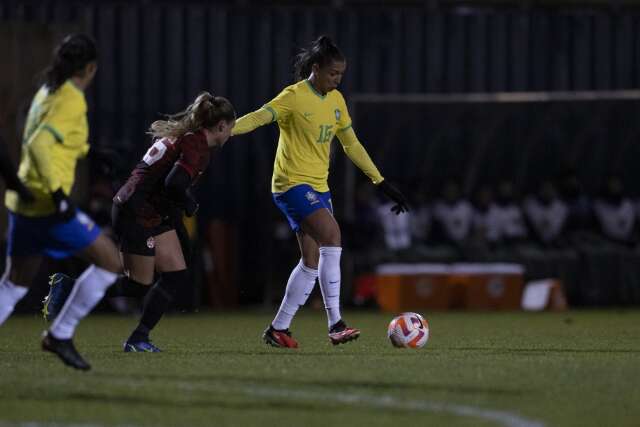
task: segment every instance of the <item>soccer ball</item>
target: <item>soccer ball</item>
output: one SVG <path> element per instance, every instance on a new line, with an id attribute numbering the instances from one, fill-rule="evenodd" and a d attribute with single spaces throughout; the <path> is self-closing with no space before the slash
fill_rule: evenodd
<path id="1" fill-rule="evenodd" d="M 427 321 L 419 314 L 411 312 L 407 312 L 401 314 L 393 319 L 388 326 L 388 337 L 394 347 L 421 348 L 426 344 L 429 338 L 429 326 Z"/>

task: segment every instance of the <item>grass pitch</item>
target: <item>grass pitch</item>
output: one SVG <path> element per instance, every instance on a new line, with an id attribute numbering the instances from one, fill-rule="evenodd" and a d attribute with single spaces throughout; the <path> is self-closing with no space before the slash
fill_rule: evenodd
<path id="1" fill-rule="evenodd" d="M 274 349 L 261 343 L 260 335 L 273 313 L 234 313 L 167 316 L 152 337 L 165 352 L 158 354 L 124 354 L 120 348 L 135 320 L 128 317 L 94 315 L 83 321 L 76 335 L 76 345 L 94 367 L 89 373 L 77 372 L 63 366 L 55 356 L 39 351 L 39 334 L 44 328 L 43 321 L 34 316 L 15 316 L 0 328 L 0 426 L 80 425 L 173 426 L 382 426 L 395 425 L 540 427 L 545 426 L 640 426 L 640 311 L 584 311 L 557 314 L 499 313 L 423 313 L 430 323 L 432 336 L 424 350 L 393 349 L 385 337 L 390 314 L 346 312 L 346 321 L 362 330 L 361 340 L 334 348 L 327 340 L 325 314 L 304 309 L 291 328 L 302 347 L 297 350 Z"/>

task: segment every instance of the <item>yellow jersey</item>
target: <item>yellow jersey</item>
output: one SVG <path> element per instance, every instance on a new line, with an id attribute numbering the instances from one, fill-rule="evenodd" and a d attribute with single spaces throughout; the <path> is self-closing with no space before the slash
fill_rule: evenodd
<path id="1" fill-rule="evenodd" d="M 69 194 L 74 182 L 77 160 L 87 154 L 89 150 L 88 139 L 87 106 L 83 91 L 68 80 L 53 93 L 50 93 L 46 86 L 41 87 L 32 101 L 24 130 L 20 164 L 17 174 L 36 199 L 30 204 L 20 200 L 16 192 L 8 189 L 5 196 L 5 206 L 13 212 L 30 217 L 51 215 L 55 212 L 51 193 L 61 187 L 65 194 Z"/>
<path id="2" fill-rule="evenodd" d="M 324 95 L 317 92 L 308 80 L 303 80 L 285 88 L 280 94 L 266 104 L 261 109 L 239 118 L 231 134 L 236 135 L 246 133 L 262 125 L 276 121 L 279 127 L 280 132 L 272 179 L 272 189 L 273 193 L 284 192 L 296 185 L 304 183 L 311 185 L 316 191 L 323 192 L 329 191 L 327 182 L 329 169 L 330 144 L 336 135 L 339 139 L 345 151 L 355 164 L 377 184 L 383 180 L 381 175 L 356 137 L 351 125 L 351 120 L 343 95 L 336 89 Z"/>

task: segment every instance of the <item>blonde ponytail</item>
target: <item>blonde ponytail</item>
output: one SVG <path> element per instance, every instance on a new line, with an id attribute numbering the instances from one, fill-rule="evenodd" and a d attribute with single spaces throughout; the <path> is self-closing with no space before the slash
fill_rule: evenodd
<path id="1" fill-rule="evenodd" d="M 194 132 L 202 128 L 210 128 L 214 126 L 222 120 L 229 121 L 234 120 L 236 116 L 235 111 L 232 105 L 226 98 L 220 97 L 215 97 L 206 91 L 199 94 L 192 104 L 183 111 L 172 115 L 168 115 L 166 120 L 157 120 L 152 123 L 147 133 L 155 137 L 171 137 L 178 138 L 189 132 Z"/>

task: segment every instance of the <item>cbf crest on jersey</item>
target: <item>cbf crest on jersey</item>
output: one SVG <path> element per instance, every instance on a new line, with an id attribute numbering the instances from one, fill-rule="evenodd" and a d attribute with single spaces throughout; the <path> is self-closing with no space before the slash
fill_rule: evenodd
<path id="1" fill-rule="evenodd" d="M 339 109 L 335 109 L 335 117 L 337 121 L 339 121 L 341 116 L 341 113 Z"/>

